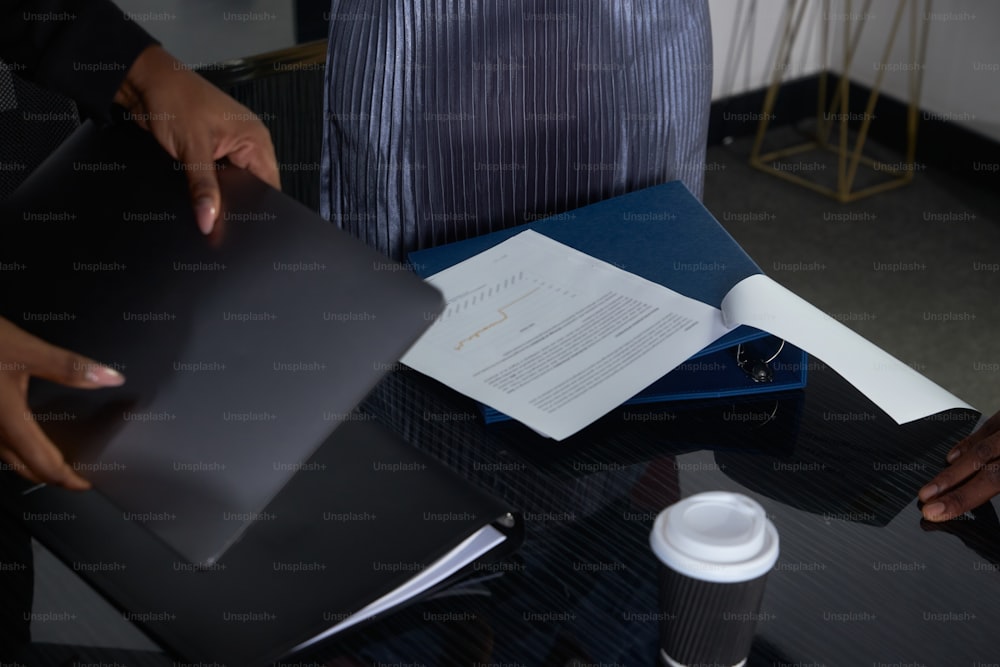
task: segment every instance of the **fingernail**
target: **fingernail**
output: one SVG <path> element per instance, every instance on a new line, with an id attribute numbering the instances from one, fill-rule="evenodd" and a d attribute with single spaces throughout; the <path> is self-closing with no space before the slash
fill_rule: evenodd
<path id="1" fill-rule="evenodd" d="M 211 233 L 216 219 L 217 211 L 211 199 L 207 197 L 202 197 L 197 200 L 195 204 L 195 209 L 198 227 L 203 234 L 207 235 Z"/>
<path id="2" fill-rule="evenodd" d="M 918 496 L 921 500 L 926 500 L 935 496 L 939 493 L 940 490 L 938 484 L 932 484 L 925 487 L 919 491 Z"/>
<path id="3" fill-rule="evenodd" d="M 78 481 L 74 480 L 66 487 L 70 490 L 75 491 L 84 491 L 89 490 L 92 488 L 90 483 L 85 480 Z"/>
<path id="4" fill-rule="evenodd" d="M 91 488 L 90 482 L 77 473 L 72 465 L 64 461 L 62 474 L 58 482 L 59 485 L 69 490 L 78 491 L 86 490 Z"/>
<path id="5" fill-rule="evenodd" d="M 98 385 L 107 387 L 118 386 L 124 383 L 125 379 L 123 375 L 114 369 L 106 366 L 98 365 L 89 367 L 85 375 L 87 380 Z"/>
<path id="6" fill-rule="evenodd" d="M 925 517 L 932 519 L 937 517 L 943 513 L 945 509 L 944 503 L 937 502 L 926 506 L 923 509 L 923 513 Z"/>
<path id="7" fill-rule="evenodd" d="M 82 491 L 91 489 L 91 483 L 87 480 L 77 475 L 75 475 L 69 479 L 66 485 L 70 490 Z"/>
<path id="8" fill-rule="evenodd" d="M 960 456 L 960 450 L 953 450 L 947 454 L 946 459 L 947 462 L 950 463 L 952 462 Z"/>

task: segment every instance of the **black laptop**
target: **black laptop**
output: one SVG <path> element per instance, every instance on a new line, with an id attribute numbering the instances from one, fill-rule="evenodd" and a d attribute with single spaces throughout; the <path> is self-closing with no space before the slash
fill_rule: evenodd
<path id="1" fill-rule="evenodd" d="M 440 294 L 406 270 L 241 169 L 219 166 L 224 205 L 216 231 L 205 238 L 195 225 L 183 170 L 144 131 L 126 124 L 102 129 L 85 124 L 0 207 L 0 260 L 14 269 L 1 274 L 0 316 L 43 338 L 118 369 L 128 380 L 118 389 L 81 390 L 33 379 L 29 397 L 34 416 L 97 490 L 80 494 L 53 488 L 26 488 L 15 509 L 36 536 L 67 562 L 103 565 L 73 568 L 179 657 L 242 664 L 279 658 L 411 580 L 416 572 L 378 571 L 370 563 L 382 560 L 434 565 L 459 546 L 471 547 L 476 558 L 501 542 L 512 521 L 506 510 L 353 410 L 431 322 L 443 305 Z M 466 518 L 442 523 L 420 520 L 427 513 Z M 225 614 L 249 621 L 231 623 Z"/>
<path id="2" fill-rule="evenodd" d="M 439 294 L 414 276 L 246 172 L 232 167 L 217 172 L 225 195 L 218 228 L 210 238 L 200 234 L 194 220 L 183 171 L 138 128 L 124 125 L 102 131 L 87 126 L 77 133 L 6 202 L 0 238 L 8 262 L 25 268 L 4 273 L 1 314 L 22 328 L 122 371 L 128 379 L 122 388 L 83 392 L 36 381 L 30 399 L 39 419 L 70 451 L 81 473 L 189 561 L 208 565 L 218 559 L 324 440 L 426 328 L 443 304 Z"/>

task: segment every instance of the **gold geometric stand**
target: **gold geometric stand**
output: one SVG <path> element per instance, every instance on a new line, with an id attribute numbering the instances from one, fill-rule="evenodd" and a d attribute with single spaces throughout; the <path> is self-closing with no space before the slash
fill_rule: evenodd
<path id="1" fill-rule="evenodd" d="M 845 203 L 908 184 L 913 179 L 920 97 L 925 59 L 931 0 L 924 0 L 923 20 L 918 21 L 918 0 L 899 0 L 880 63 L 876 64 L 877 75 L 864 112 L 851 114 L 849 103 L 849 72 L 873 1 L 866 0 L 860 14 L 853 13 L 853 0 L 847 0 L 843 20 L 843 58 L 841 74 L 831 101 L 827 104 L 829 46 L 831 29 L 830 0 L 823 0 L 824 27 L 822 31 L 822 58 L 817 107 L 816 139 L 802 144 L 762 154 L 765 134 L 770 123 L 784 72 L 788 70 L 790 57 L 801 27 L 807 0 L 787 0 L 788 6 L 781 40 L 776 56 L 774 74 L 766 95 L 750 160 L 751 166 Z M 909 96 L 906 126 L 906 154 L 902 163 L 892 164 L 877 161 L 862 153 L 870 128 L 885 72 L 894 67 L 909 73 Z M 779 161 L 812 150 L 831 152 L 837 157 L 836 187 L 829 187 L 792 172 L 795 165 Z M 888 61 L 908 4 L 910 6 L 909 37 L 909 62 L 892 64 Z M 854 189 L 858 168 L 863 164 L 889 177 L 874 185 Z M 861 121 L 853 146 L 849 141 L 849 120 Z M 891 1 L 883 0 L 878 6 L 887 7 Z M 838 138 L 830 139 L 836 127 Z"/>

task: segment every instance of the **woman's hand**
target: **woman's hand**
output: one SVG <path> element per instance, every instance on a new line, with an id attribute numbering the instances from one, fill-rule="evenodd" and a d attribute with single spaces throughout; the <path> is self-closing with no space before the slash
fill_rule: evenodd
<path id="1" fill-rule="evenodd" d="M 159 46 L 151 46 L 143 51 L 133 64 L 113 100 L 128 110 L 133 120 L 151 133 L 171 156 L 183 163 L 199 228 L 207 235 L 213 229 L 221 204 L 215 161 L 225 157 L 236 166 L 247 169 L 275 188 L 280 189 L 279 171 L 269 131 L 255 114 L 185 66 Z"/>
<path id="2" fill-rule="evenodd" d="M 922 510 L 924 518 L 930 521 L 945 521 L 960 515 L 985 503 L 1000 492 L 1000 411 L 991 417 L 985 424 L 956 445 L 947 455 L 948 466 L 918 492 L 918 498 L 925 503 Z"/>
<path id="3" fill-rule="evenodd" d="M 49 344 L 17 327 L 4 318 L 0 318 L 0 459 L 30 481 L 60 485 L 68 489 L 85 490 L 91 485 L 72 469 L 56 446 L 50 441 L 33 417 L 27 403 L 28 380 L 34 376 L 69 386 L 86 389 L 117 386 L 124 382 L 124 377 L 116 371 L 80 355 Z"/>

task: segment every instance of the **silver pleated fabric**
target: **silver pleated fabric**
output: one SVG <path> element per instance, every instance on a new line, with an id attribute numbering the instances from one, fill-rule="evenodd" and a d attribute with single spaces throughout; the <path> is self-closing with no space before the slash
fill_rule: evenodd
<path id="1" fill-rule="evenodd" d="M 323 215 L 389 256 L 402 260 L 408 252 L 523 223 L 657 183 L 679 178 L 699 198 L 702 190 L 712 74 L 709 17 L 705 0 L 332 0 L 320 204 Z"/>

